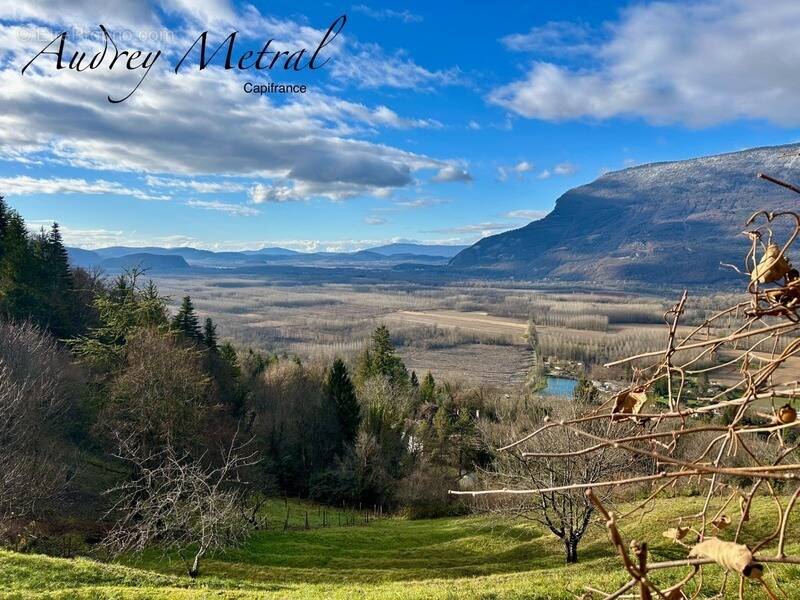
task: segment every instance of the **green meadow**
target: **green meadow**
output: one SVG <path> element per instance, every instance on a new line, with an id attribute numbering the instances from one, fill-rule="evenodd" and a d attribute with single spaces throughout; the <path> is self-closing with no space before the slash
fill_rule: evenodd
<path id="1" fill-rule="evenodd" d="M 193 580 L 183 575 L 185 566 L 178 556 L 165 557 L 155 553 L 111 564 L 85 558 L 65 559 L 0 551 L 0 599 L 87 599 L 324 598 L 393 598 L 416 599 L 463 598 L 495 599 L 580 597 L 588 586 L 611 591 L 627 580 L 610 548 L 602 523 L 592 529 L 580 547 L 580 563 L 566 566 L 559 541 L 541 527 L 521 521 L 504 521 L 482 516 L 425 520 L 386 518 L 338 526 L 334 509 L 331 526 L 322 527 L 318 519 L 320 507 L 292 502 L 289 528 L 283 531 L 283 501 L 275 501 L 268 508 L 270 528 L 251 537 L 243 546 L 216 555 L 204 561 L 201 577 Z M 659 502 L 640 519 L 628 523 L 623 530 L 627 542 L 634 538 L 649 540 L 652 561 L 679 559 L 688 551 L 660 536 L 662 531 L 675 525 L 675 517 L 696 511 L 702 498 L 678 498 Z M 766 580 L 785 598 L 800 598 L 800 567 L 768 568 Z M 744 542 L 752 542 L 769 534 L 775 509 L 768 499 L 758 500 Z M 720 583 L 721 573 L 716 567 L 706 567 L 700 597 L 711 596 L 712 585 Z M 798 554 L 798 520 L 791 523 L 789 553 Z M 661 573 L 655 580 L 674 581 L 686 572 L 685 568 Z M 745 589 L 747 598 L 767 598 L 759 587 L 748 582 Z M 736 597 L 736 580 L 731 577 L 727 596 Z M 305 511 L 309 512 L 310 529 L 304 529 Z"/>

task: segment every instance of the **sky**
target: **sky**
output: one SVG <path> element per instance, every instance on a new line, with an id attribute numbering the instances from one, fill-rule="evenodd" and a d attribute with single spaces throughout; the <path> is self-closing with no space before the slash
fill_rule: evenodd
<path id="1" fill-rule="evenodd" d="M 771 0 L 768 11 L 756 0 L 665 2 L 536 1 L 503 4 L 479 2 L 338 2 L 195 0 L 0 0 L 0 192 L 33 228 L 59 222 L 69 245 L 92 248 L 114 245 L 190 246 L 215 250 L 237 250 L 279 246 L 306 251 L 347 251 L 400 241 L 464 245 L 543 217 L 566 190 L 592 181 L 606 172 L 650 162 L 680 159 L 798 141 L 800 82 L 800 2 Z M 271 38 L 271 49 L 313 52 L 332 23 L 343 14 L 348 18 L 340 33 L 321 50 L 317 70 L 224 69 L 224 50 L 201 71 L 197 45 L 176 75 L 175 66 L 204 30 L 212 50 L 236 30 L 235 55 L 258 50 Z M 150 70 L 109 68 L 109 55 L 92 70 L 56 69 L 55 55 L 36 55 L 65 30 L 67 61 L 76 49 L 92 56 L 103 47 L 102 23 L 120 50 L 163 51 Z M 306 84 L 305 94 L 247 94 L 244 84 Z"/>

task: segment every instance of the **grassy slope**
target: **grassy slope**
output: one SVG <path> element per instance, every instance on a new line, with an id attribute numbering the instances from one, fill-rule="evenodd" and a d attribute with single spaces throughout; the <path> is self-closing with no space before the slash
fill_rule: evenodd
<path id="1" fill-rule="evenodd" d="M 626 581 L 616 558 L 610 555 L 604 531 L 598 527 L 581 546 L 581 564 L 564 566 L 558 541 L 540 529 L 519 524 L 497 524 L 478 517 L 427 521 L 380 520 L 368 525 L 284 532 L 278 531 L 259 533 L 244 547 L 206 561 L 202 578 L 194 582 L 183 576 L 181 561 L 166 562 L 150 556 L 131 566 L 107 565 L 85 560 L 67 560 L 0 552 L 0 599 L 67 598 L 319 598 L 573 598 L 586 585 L 609 589 Z M 676 499 L 661 504 L 642 521 L 626 527 L 625 536 L 650 540 L 652 560 L 680 558 L 686 550 L 668 544 L 659 533 L 673 524 L 669 516 L 697 511 L 699 499 Z M 788 598 L 800 598 L 800 568 L 781 568 L 773 571 Z M 755 532 L 762 537 L 768 529 L 769 504 L 762 502 L 753 512 Z M 800 553 L 800 522 L 793 523 L 789 552 Z M 718 570 L 708 568 L 705 582 L 712 585 L 719 577 Z M 767 597 L 754 586 L 749 586 L 747 598 Z"/>

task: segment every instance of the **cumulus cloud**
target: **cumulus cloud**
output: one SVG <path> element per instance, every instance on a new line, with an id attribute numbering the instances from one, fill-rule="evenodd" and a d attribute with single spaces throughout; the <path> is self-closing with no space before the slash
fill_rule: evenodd
<path id="1" fill-rule="evenodd" d="M 260 214 L 260 211 L 251 207 L 233 203 L 229 203 L 213 200 L 209 201 L 192 199 L 187 201 L 185 204 L 190 207 L 199 209 L 216 211 L 225 213 L 236 216 L 255 216 Z"/>
<path id="2" fill-rule="evenodd" d="M 519 179 L 523 179 L 526 174 L 534 169 L 534 165 L 527 161 L 524 160 L 512 166 L 502 166 L 498 167 L 498 180 L 503 181 L 507 181 L 510 175 L 515 175 Z"/>
<path id="3" fill-rule="evenodd" d="M 37 2 L 0 0 L 0 37 L 14 41 L 0 50 L 0 152 L 6 159 L 28 164 L 54 162 L 94 170 L 143 173 L 151 176 L 149 187 L 208 193 L 243 191 L 243 183 L 205 182 L 202 177 L 248 177 L 279 182 L 273 194 L 256 194 L 256 202 L 317 196 L 340 199 L 362 194 L 383 196 L 415 182 L 414 172 L 424 169 L 442 170 L 449 162 L 365 139 L 379 129 L 441 128 L 435 120 L 402 116 L 387 106 L 372 107 L 316 92 L 293 98 L 252 97 L 242 93 L 243 77 L 215 66 L 203 72 L 187 70 L 175 78 L 166 59 L 157 64 L 137 92 L 123 104 L 111 105 L 106 96 L 123 96 L 135 86 L 142 74 L 99 70 L 89 73 L 57 72 L 43 59 L 22 76 L 16 66 L 42 48 L 38 41 L 16 34 L 67 13 L 96 24 L 100 15 L 127 25 L 160 26 L 159 15 L 163 12 L 207 22 L 231 19 L 231 4 L 225 0 L 205 4 L 203 11 L 191 11 L 195 3 L 184 0 L 162 0 L 157 4 L 143 0 L 126 3 L 89 2 L 86 11 L 66 10 L 67 0 Z M 299 40 L 309 46 L 319 39 L 319 31 L 297 23 L 266 18 L 253 7 L 246 7 L 244 24 L 262 23 L 269 33 Z M 68 52 L 79 42 L 82 51 L 100 47 L 98 40 L 69 40 Z M 439 77 L 419 67 L 418 78 L 434 81 Z M 410 62 L 397 55 L 401 70 L 410 68 Z"/>
<path id="4" fill-rule="evenodd" d="M 9 196 L 19 196 L 43 194 L 48 195 L 62 194 L 105 195 L 116 195 L 132 197 L 143 200 L 169 200 L 171 196 L 154 194 L 140 189 L 125 186 L 115 182 L 104 180 L 89 181 L 82 178 L 36 178 L 28 176 L 0 177 L 0 191 Z"/>
<path id="5" fill-rule="evenodd" d="M 468 182 L 473 181 L 473 178 L 469 172 L 462 168 L 454 165 L 446 165 L 438 170 L 438 171 L 430 180 L 437 183 L 456 182 Z"/>
<path id="6" fill-rule="evenodd" d="M 654 2 L 636 5 L 622 12 L 618 21 L 610 25 L 605 40 L 598 45 L 588 66 L 573 68 L 539 60 L 532 64 L 526 77 L 495 90 L 488 100 L 524 117 L 556 121 L 582 118 L 603 119 L 634 116 L 655 124 L 681 123 L 693 127 L 703 127 L 740 119 L 766 120 L 784 126 L 797 126 L 800 122 L 796 99 L 800 93 L 800 81 L 796 76 L 796 66 L 800 61 L 800 46 L 796 42 L 800 5 L 794 0 L 773 0 L 766 11 L 764 4 L 748 0 L 719 0 L 712 2 Z M 514 37 L 507 44 L 523 47 L 527 38 Z"/>
<path id="7" fill-rule="evenodd" d="M 553 176 L 569 176 L 575 174 L 578 170 L 578 166 L 569 162 L 563 162 L 557 164 L 550 169 L 546 168 L 539 172 L 536 177 L 541 180 L 548 179 Z"/>
<path id="8" fill-rule="evenodd" d="M 563 162 L 556 165 L 553 169 L 553 174 L 561 176 L 568 176 L 576 173 L 578 169 L 576 165 L 568 162 Z"/>

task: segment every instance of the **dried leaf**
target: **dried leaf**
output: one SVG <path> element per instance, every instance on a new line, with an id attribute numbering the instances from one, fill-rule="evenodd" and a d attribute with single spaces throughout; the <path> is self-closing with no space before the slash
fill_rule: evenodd
<path id="1" fill-rule="evenodd" d="M 792 423 L 796 420 L 797 416 L 797 412 L 791 405 L 787 403 L 781 407 L 778 411 L 778 419 L 781 423 L 786 424 Z"/>
<path id="2" fill-rule="evenodd" d="M 728 527 L 732 523 L 731 518 L 726 515 L 721 515 L 712 521 L 712 525 L 719 530 L 722 530 Z"/>
<path id="3" fill-rule="evenodd" d="M 763 572 L 763 567 L 758 563 L 754 562 L 751 551 L 745 545 L 724 541 L 714 537 L 710 537 L 692 547 L 688 557 L 708 558 L 729 571 L 738 573 L 758 580 Z"/>
<path id="4" fill-rule="evenodd" d="M 663 537 L 670 539 L 674 541 L 681 540 L 686 536 L 690 529 L 689 527 L 678 527 L 668 529 L 662 533 Z"/>
<path id="5" fill-rule="evenodd" d="M 776 281 L 787 275 L 791 268 L 791 265 L 785 256 L 780 256 L 781 249 L 778 245 L 770 243 L 767 247 L 766 251 L 757 265 L 751 273 L 751 281 L 757 281 L 760 283 L 768 283 Z"/>
<path id="6" fill-rule="evenodd" d="M 616 396 L 614 406 L 612 410 L 612 414 L 638 414 L 647 400 L 646 390 L 625 390 Z"/>

